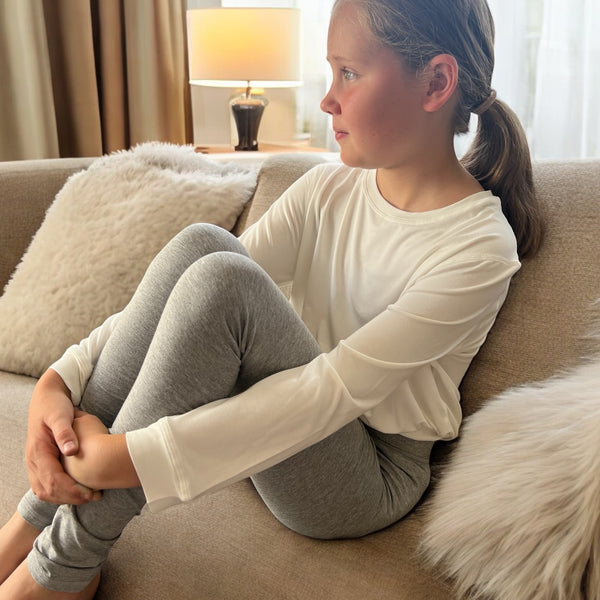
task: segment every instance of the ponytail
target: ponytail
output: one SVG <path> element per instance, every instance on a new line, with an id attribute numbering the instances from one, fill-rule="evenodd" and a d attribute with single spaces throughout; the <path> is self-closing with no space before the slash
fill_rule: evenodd
<path id="1" fill-rule="evenodd" d="M 519 256 L 525 258 L 534 256 L 541 245 L 543 238 L 543 224 L 541 212 L 534 188 L 530 155 L 525 133 L 515 113 L 504 103 L 496 99 L 478 118 L 477 130 L 473 143 L 461 161 L 464 167 L 484 188 L 490 190 L 501 199 L 503 211 L 513 230 L 516 237 Z"/>

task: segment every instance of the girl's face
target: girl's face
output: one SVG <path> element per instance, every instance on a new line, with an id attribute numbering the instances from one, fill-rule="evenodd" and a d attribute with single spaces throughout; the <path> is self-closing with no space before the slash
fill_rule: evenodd
<path id="1" fill-rule="evenodd" d="M 330 90 L 321 102 L 321 109 L 331 115 L 336 139 L 340 146 L 341 159 L 345 164 L 367 168 L 394 168 L 408 160 L 426 144 L 422 120 L 425 114 L 421 107 L 425 84 L 416 76 L 408 72 L 402 60 L 390 49 L 379 43 L 359 24 L 356 7 L 350 2 L 344 2 L 335 11 L 330 22 L 327 59 L 333 71 L 333 80 Z"/>

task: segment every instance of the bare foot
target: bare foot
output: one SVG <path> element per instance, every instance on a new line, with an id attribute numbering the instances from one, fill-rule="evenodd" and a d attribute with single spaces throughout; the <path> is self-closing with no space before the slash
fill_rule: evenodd
<path id="1" fill-rule="evenodd" d="M 99 584 L 100 578 L 99 573 L 86 588 L 80 592 L 76 593 L 57 592 L 46 590 L 36 583 L 30 574 L 25 561 L 23 561 L 13 572 L 11 576 L 0 586 L 0 600 L 92 600 Z"/>
<path id="2" fill-rule="evenodd" d="M 4 582 L 25 558 L 31 549 L 40 531 L 28 523 L 16 512 L 11 518 L 0 530 L 0 585 Z"/>

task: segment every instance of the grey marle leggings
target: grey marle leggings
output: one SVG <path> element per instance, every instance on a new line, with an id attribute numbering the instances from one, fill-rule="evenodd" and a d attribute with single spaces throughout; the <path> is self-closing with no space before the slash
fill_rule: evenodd
<path id="1" fill-rule="evenodd" d="M 273 373 L 309 362 L 320 352 L 319 346 L 269 276 L 249 258 L 236 237 L 212 225 L 196 225 L 186 228 L 166 246 L 153 261 L 105 347 L 84 392 L 81 408 L 98 416 L 115 434 L 144 427 L 167 415 L 180 414 L 213 400 L 228 397 Z M 252 478 L 257 491 L 278 520 L 299 533 L 316 538 L 357 537 L 381 529 L 401 518 L 414 506 L 428 485 L 431 443 L 414 441 L 398 435 L 382 434 L 355 420 L 324 440 Z M 19 505 L 20 515 L 42 531 L 27 559 L 32 577 L 46 589 L 73 593 L 84 588 L 99 571 L 111 547 L 129 521 L 138 514 L 146 501 L 142 489 L 105 490 L 100 501 L 78 506 L 45 504 L 28 491 Z"/>

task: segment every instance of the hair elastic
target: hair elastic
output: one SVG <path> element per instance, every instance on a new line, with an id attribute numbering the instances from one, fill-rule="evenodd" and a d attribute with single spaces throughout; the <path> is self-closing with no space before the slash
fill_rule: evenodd
<path id="1" fill-rule="evenodd" d="M 483 101 L 480 105 L 471 110 L 471 112 L 479 116 L 488 110 L 492 105 L 495 101 L 497 97 L 496 91 L 492 89 L 487 99 Z"/>

